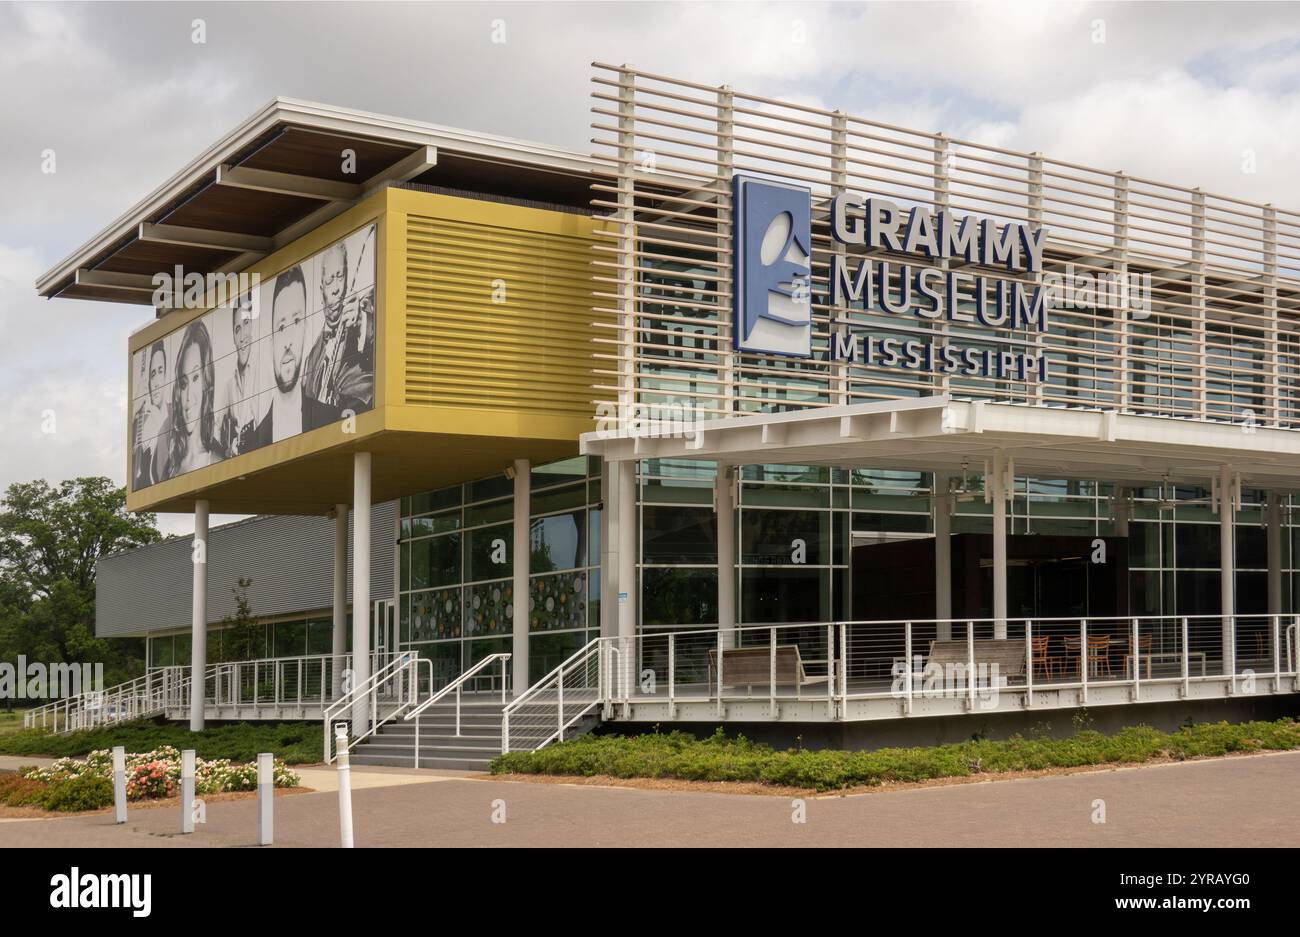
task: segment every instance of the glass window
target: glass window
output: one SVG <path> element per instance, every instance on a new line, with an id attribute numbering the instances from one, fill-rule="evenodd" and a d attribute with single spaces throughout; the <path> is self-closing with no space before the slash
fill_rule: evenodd
<path id="1" fill-rule="evenodd" d="M 746 508 L 741 515 L 742 563 L 768 565 L 822 565 L 829 562 L 829 526 L 830 516 L 829 512 L 764 510 Z"/>
<path id="2" fill-rule="evenodd" d="M 588 458 L 583 455 L 573 458 L 530 468 L 530 485 L 534 489 L 585 480 L 588 474 Z"/>
<path id="3" fill-rule="evenodd" d="M 469 483 L 469 501 L 473 502 L 486 500 L 494 498 L 513 496 L 513 479 L 507 479 L 503 473 L 484 479 Z"/>
<path id="4" fill-rule="evenodd" d="M 530 572 L 543 573 L 573 568 L 586 565 L 585 535 L 586 531 L 585 512 L 577 511 L 571 513 L 535 518 L 530 522 Z"/>
<path id="5" fill-rule="evenodd" d="M 1160 568 L 1160 525 L 1151 523 L 1129 522 L 1129 567 Z"/>
<path id="6" fill-rule="evenodd" d="M 459 583 L 461 574 L 461 534 L 450 534 L 437 537 L 414 541 L 411 545 L 411 561 L 410 588 L 414 590 Z"/>
<path id="7" fill-rule="evenodd" d="M 529 614 L 529 630 L 534 632 L 585 628 L 587 624 L 587 574 L 584 570 L 549 576 L 533 577 L 530 581 Z"/>
<path id="8" fill-rule="evenodd" d="M 332 653 L 332 636 L 333 630 L 332 619 L 316 619 L 308 622 L 307 630 L 307 654 L 312 655 Z"/>
<path id="9" fill-rule="evenodd" d="M 467 582 L 511 577 L 513 573 L 511 550 L 513 542 L 513 524 L 502 524 L 468 531 L 467 571 Z"/>
<path id="10" fill-rule="evenodd" d="M 277 622 L 274 625 L 274 657 L 302 656 L 306 651 L 306 622 L 301 620 Z"/>
<path id="11" fill-rule="evenodd" d="M 716 519 L 713 510 L 679 506 L 657 506 L 645 505 L 642 510 L 643 540 L 643 560 L 647 563 L 717 563 Z"/>
<path id="12" fill-rule="evenodd" d="M 445 588 L 416 593 L 410 596 L 410 640 L 414 642 L 455 638 L 461 637 L 462 629 L 461 590 L 459 586 Z"/>
<path id="13" fill-rule="evenodd" d="M 508 581 L 485 583 L 469 587 L 464 590 L 464 635 L 468 637 L 511 633 L 515 608 L 512 582 Z"/>
<path id="14" fill-rule="evenodd" d="M 824 569 L 789 568 L 743 569 L 741 575 L 741 612 L 745 623 L 775 623 L 829 620 L 829 571 Z"/>
<path id="15" fill-rule="evenodd" d="M 642 621 L 644 625 L 717 625 L 717 568 L 678 568 L 645 568 L 641 571 Z"/>
<path id="16" fill-rule="evenodd" d="M 536 682 L 556 668 L 585 645 L 589 639 L 587 630 L 548 634 L 533 634 L 529 640 L 529 683 Z"/>
<path id="17" fill-rule="evenodd" d="M 1219 554 L 1219 529 L 1217 525 L 1201 524 L 1177 523 L 1175 527 L 1175 561 L 1178 568 L 1218 568 L 1220 559 Z"/>
<path id="18" fill-rule="evenodd" d="M 503 501 L 496 501 L 470 507 L 465 510 L 465 525 L 469 527 L 509 520 L 513 519 L 513 499 L 508 499 Z"/>

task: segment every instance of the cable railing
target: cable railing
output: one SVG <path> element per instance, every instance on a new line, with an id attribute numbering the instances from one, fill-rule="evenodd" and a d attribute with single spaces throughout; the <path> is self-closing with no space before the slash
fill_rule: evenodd
<path id="1" fill-rule="evenodd" d="M 721 719 L 729 702 L 766 703 L 768 717 L 777 718 L 784 704 L 824 706 L 826 719 L 847 719 L 846 706 L 857 701 L 897 699 L 902 715 L 911 715 L 915 700 L 933 697 L 963 697 L 970 706 L 987 705 L 1003 691 L 1023 695 L 1031 706 L 1047 691 L 1075 691 L 1074 705 L 1087 705 L 1090 692 L 1125 687 L 1132 702 L 1148 698 L 1143 689 L 1174 684 L 1188 697 L 1197 683 L 1226 683 L 1226 695 L 1284 691 L 1284 679 L 1296 690 L 1299 618 L 1293 615 L 1231 615 L 860 621 L 751 625 L 728 629 L 659 628 L 639 634 L 626 653 L 636 661 L 613 662 L 616 644 L 593 642 L 603 657 L 601 673 L 634 673 L 637 679 L 601 680 L 601 701 L 607 710 L 640 702 L 665 702 L 671 719 L 683 703 L 711 703 Z"/>
<path id="2" fill-rule="evenodd" d="M 501 735 L 501 752 L 536 750 L 556 740 L 562 740 L 568 730 L 612 696 L 628 691 L 613 688 L 627 686 L 628 673 L 612 674 L 610 662 L 628 659 L 615 646 L 619 639 L 598 639 L 590 642 L 505 706 L 502 714 Z"/>
<path id="3" fill-rule="evenodd" d="M 419 767 L 421 735 L 420 716 L 432 706 L 439 703 L 446 697 L 454 693 L 454 733 L 457 738 L 462 737 L 462 710 L 463 694 L 466 686 L 488 680 L 491 689 L 492 675 L 486 672 L 499 663 L 500 705 L 504 708 L 507 699 L 510 653 L 495 653 L 483 659 L 425 700 L 406 712 L 402 721 L 415 720 L 414 745 L 414 766 Z"/>
<path id="4" fill-rule="evenodd" d="M 42 728 L 56 734 L 95 728 L 158 714 L 176 702 L 187 689 L 188 683 L 160 670 L 154 670 L 134 679 L 101 691 L 92 691 L 52 702 L 26 711 L 23 720 L 24 728 Z"/>
<path id="5" fill-rule="evenodd" d="M 339 753 L 335 749 L 335 738 L 332 729 L 335 721 L 347 721 L 349 728 L 346 745 L 349 750 L 378 732 L 380 728 L 417 705 L 421 682 L 420 667 L 425 669 L 424 680 L 432 681 L 432 661 L 409 651 L 398 654 L 359 685 L 351 688 L 326 708 L 322 715 L 325 763 L 332 763 Z M 361 729 L 356 724 L 357 711 L 365 714 Z"/>

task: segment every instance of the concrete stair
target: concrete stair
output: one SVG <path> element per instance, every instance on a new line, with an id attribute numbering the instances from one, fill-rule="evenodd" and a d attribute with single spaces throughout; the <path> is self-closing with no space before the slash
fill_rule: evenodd
<path id="1" fill-rule="evenodd" d="M 400 718 L 383 726 L 377 733 L 356 746 L 351 757 L 352 764 L 415 767 L 417 726 L 419 738 L 419 767 L 479 771 L 485 771 L 489 762 L 501 753 L 501 726 L 503 705 L 498 694 L 489 699 L 466 695 L 461 702 L 460 735 L 456 735 L 456 705 L 454 699 L 440 702 L 430 707 L 414 720 L 407 721 Z"/>

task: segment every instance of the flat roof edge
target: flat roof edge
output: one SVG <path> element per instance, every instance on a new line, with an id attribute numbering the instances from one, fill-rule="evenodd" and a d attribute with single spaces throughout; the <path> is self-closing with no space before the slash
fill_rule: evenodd
<path id="1" fill-rule="evenodd" d="M 124 237 L 186 187 L 191 186 L 227 158 L 279 124 L 287 124 L 311 130 L 348 133 L 418 146 L 428 145 L 479 156 L 536 165 L 559 171 L 588 174 L 599 163 L 593 157 L 554 146 L 292 98 L 276 97 L 231 130 L 104 228 L 36 279 L 37 294 L 48 298 L 81 268 L 116 241 Z"/>

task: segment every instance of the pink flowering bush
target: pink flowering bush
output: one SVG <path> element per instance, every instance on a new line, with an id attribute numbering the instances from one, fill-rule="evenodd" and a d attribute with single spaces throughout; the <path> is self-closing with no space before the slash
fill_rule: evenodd
<path id="1" fill-rule="evenodd" d="M 129 800 L 170 797 L 178 793 L 180 788 L 181 752 L 173 746 L 162 746 L 150 752 L 126 755 L 126 792 Z M 195 793 L 201 795 L 233 791 L 250 791 L 256 789 L 257 781 L 256 763 L 234 763 L 227 759 L 205 760 L 196 758 L 195 775 Z M 83 758 L 61 758 L 48 767 L 26 769 L 22 775 L 31 780 L 50 783 L 85 777 L 112 779 L 112 753 L 108 750 L 94 750 Z M 301 778 L 280 759 L 273 759 L 273 782 L 275 787 L 297 787 Z"/>

